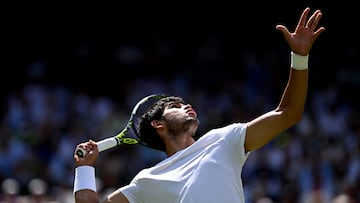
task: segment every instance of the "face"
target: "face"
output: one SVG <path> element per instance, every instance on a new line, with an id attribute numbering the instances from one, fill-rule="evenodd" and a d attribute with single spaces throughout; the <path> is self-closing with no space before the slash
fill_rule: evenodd
<path id="1" fill-rule="evenodd" d="M 166 123 L 169 133 L 174 135 L 179 134 L 185 133 L 189 131 L 190 131 L 191 134 L 194 134 L 196 130 L 199 125 L 199 121 L 197 117 L 197 114 L 190 104 L 186 104 L 175 102 L 169 102 L 165 107 L 162 118 Z"/>

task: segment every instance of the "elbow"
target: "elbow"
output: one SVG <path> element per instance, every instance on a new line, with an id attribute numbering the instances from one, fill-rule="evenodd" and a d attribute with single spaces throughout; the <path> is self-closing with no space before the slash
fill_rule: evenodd
<path id="1" fill-rule="evenodd" d="M 291 110 L 287 109 L 282 111 L 283 118 L 287 123 L 289 127 L 291 127 L 297 124 L 302 120 L 303 114 L 303 109 L 301 110 Z"/>
<path id="2" fill-rule="evenodd" d="M 297 124 L 302 120 L 304 112 L 304 106 L 300 108 L 293 111 L 294 116 L 293 121 L 294 122 L 293 125 L 296 125 Z"/>
<path id="3" fill-rule="evenodd" d="M 297 114 L 296 116 L 294 116 L 292 125 L 295 125 L 299 123 L 302 119 L 303 113 L 301 113 Z"/>

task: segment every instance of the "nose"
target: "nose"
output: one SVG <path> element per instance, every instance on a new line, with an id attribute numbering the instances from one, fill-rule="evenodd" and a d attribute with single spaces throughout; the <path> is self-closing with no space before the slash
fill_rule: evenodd
<path id="1" fill-rule="evenodd" d="M 191 108 L 193 107 L 189 104 L 186 104 L 184 107 L 186 109 Z"/>

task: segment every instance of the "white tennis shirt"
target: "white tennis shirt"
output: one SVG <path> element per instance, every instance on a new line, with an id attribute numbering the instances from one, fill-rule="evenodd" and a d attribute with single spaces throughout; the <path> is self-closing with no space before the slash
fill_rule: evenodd
<path id="1" fill-rule="evenodd" d="M 177 152 L 173 155 L 150 168 L 144 169 L 136 175 L 130 184 L 119 189 L 127 198 L 130 203 L 244 203 L 244 198 L 241 174 L 243 165 L 249 154 L 245 152 L 244 145 L 246 125 L 237 123 L 209 131 L 189 147 Z"/>

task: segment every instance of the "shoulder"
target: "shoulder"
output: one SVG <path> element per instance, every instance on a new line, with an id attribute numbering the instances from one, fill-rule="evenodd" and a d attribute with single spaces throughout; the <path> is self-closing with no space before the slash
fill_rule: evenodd
<path id="1" fill-rule="evenodd" d="M 208 141 L 203 141 L 208 144 L 212 142 L 218 144 L 218 146 L 222 148 L 226 148 L 228 152 L 235 152 L 234 154 L 240 155 L 240 160 L 245 160 L 248 154 L 245 150 L 245 141 L 247 125 L 246 123 L 234 123 L 218 128 L 216 128 L 211 130 L 207 133 L 201 138 L 198 140 L 210 140 Z"/>
<path id="2" fill-rule="evenodd" d="M 231 124 L 217 128 L 211 130 L 207 133 L 204 136 L 204 137 L 209 136 L 218 136 L 222 137 L 227 136 L 235 136 L 245 134 L 246 128 L 247 127 L 246 123 L 233 123 Z"/>
<path id="3" fill-rule="evenodd" d="M 233 123 L 231 124 L 216 128 L 210 130 L 198 139 L 198 141 L 203 142 L 210 142 L 222 140 L 226 140 L 232 143 L 243 143 L 245 139 L 246 131 L 247 126 L 246 123 Z"/>

